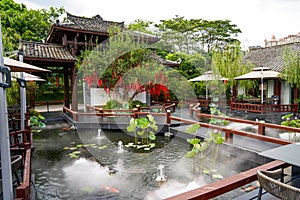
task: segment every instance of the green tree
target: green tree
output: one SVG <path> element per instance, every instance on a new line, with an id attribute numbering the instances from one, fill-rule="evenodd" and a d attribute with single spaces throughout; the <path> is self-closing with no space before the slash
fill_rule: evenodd
<path id="1" fill-rule="evenodd" d="M 215 46 L 223 43 L 227 44 L 228 43 L 233 43 L 239 41 L 233 37 L 236 37 L 238 33 L 241 33 L 241 31 L 235 24 L 231 24 L 231 20 L 215 20 L 211 21 L 207 20 L 202 20 L 198 27 L 197 26 L 198 36 L 194 39 L 201 42 L 205 47 L 206 45 L 207 52 L 211 52 L 211 51 L 214 47 Z"/>
<path id="2" fill-rule="evenodd" d="M 166 56 L 166 59 L 179 62 L 181 64 L 177 67 L 174 68 L 178 70 L 178 71 L 188 79 L 190 79 L 198 76 L 202 74 L 206 71 L 206 61 L 205 57 L 201 54 L 197 53 L 190 54 L 183 52 L 177 52 L 175 53 L 171 53 Z"/>
<path id="3" fill-rule="evenodd" d="M 145 33 L 153 34 L 153 33 L 150 29 L 150 25 L 154 23 L 151 21 L 147 21 L 139 19 L 136 20 L 128 25 L 128 29 L 133 31 L 137 31 Z"/>
<path id="4" fill-rule="evenodd" d="M 214 20 L 214 21 L 199 19 L 185 19 L 184 17 L 176 16 L 177 17 L 167 20 L 160 20 L 161 24 L 155 24 L 155 26 L 159 28 L 159 33 L 162 39 L 159 45 L 174 52 L 179 51 L 183 51 L 188 53 L 195 52 L 206 51 L 210 53 L 214 46 L 223 43 L 232 43 L 238 40 L 235 38 L 238 33 L 241 33 L 241 30 L 235 24 L 231 24 L 231 20 Z"/>
<path id="5" fill-rule="evenodd" d="M 290 84 L 293 86 L 295 86 L 298 88 L 300 88 L 300 65 L 299 61 L 300 57 L 300 51 L 292 50 L 291 48 L 287 47 L 282 50 L 283 57 L 285 64 L 285 66 L 281 72 L 280 77 L 285 80 Z"/>
<path id="6" fill-rule="evenodd" d="M 201 20 L 197 20 L 191 19 L 192 20 L 184 19 L 186 18 L 179 16 L 175 16 L 177 17 L 167 20 L 160 20 L 161 24 L 155 24 L 155 25 L 159 30 L 159 34 L 161 37 L 161 41 L 157 45 L 174 52 L 179 51 L 181 51 L 189 53 L 193 51 L 195 51 L 194 47 L 195 40 L 193 39 L 196 27 L 199 26 L 199 21 Z"/>
<path id="7" fill-rule="evenodd" d="M 233 42 L 235 43 L 228 44 L 222 47 L 216 47 L 213 49 L 212 56 L 212 70 L 214 75 L 218 77 L 219 76 L 221 76 L 227 78 L 230 85 L 232 89 L 236 86 L 236 80 L 234 80 L 234 78 L 240 75 L 250 72 L 253 67 L 253 65 L 249 62 L 245 62 L 242 58 L 243 55 L 241 50 L 240 43 L 238 42 Z"/>
<path id="8" fill-rule="evenodd" d="M 31 9 L 27 9 L 25 5 L 16 3 L 12 0 L 0 0 L 0 14 L 2 27 L 3 39 L 3 52 L 10 52 L 18 50 L 19 40 L 36 41 L 41 41 L 45 40 L 48 34 L 52 24 L 53 20 L 56 19 L 64 13 L 65 11 L 63 7 L 59 8 L 55 8 L 51 7 L 49 10 L 43 9 L 36 9 L 38 10 Z"/>

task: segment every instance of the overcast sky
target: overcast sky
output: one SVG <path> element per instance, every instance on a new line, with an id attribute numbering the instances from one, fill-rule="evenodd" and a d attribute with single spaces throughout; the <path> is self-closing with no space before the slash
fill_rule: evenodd
<path id="1" fill-rule="evenodd" d="M 193 18 L 211 20 L 229 20 L 238 26 L 242 31 L 238 38 L 243 43 L 243 47 L 248 46 L 264 46 L 264 39 L 270 40 L 273 35 L 278 39 L 295 34 L 300 33 L 300 0 L 204 0 L 150 0 L 146 1 L 142 0 L 107 0 L 105 1 L 97 0 L 14 0 L 18 3 L 24 3 L 29 8 L 36 9 L 54 7 L 65 7 L 66 11 L 74 15 L 89 17 L 99 14 L 104 20 L 121 22 L 124 21 L 126 25 L 137 19 L 158 22 L 162 19 L 170 19 L 175 17 L 176 15 L 183 16 L 187 19 Z"/>

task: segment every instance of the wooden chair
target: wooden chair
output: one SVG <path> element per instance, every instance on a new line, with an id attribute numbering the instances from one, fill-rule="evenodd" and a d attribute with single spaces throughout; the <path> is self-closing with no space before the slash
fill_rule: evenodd
<path id="1" fill-rule="evenodd" d="M 258 170 L 257 173 L 258 180 L 260 184 L 259 192 L 258 197 L 257 199 L 260 200 L 262 195 L 262 189 L 266 190 L 269 193 L 278 198 L 285 200 L 300 200 L 300 188 L 297 188 L 293 186 L 286 184 L 280 181 L 281 179 L 282 181 L 282 169 L 277 169 L 279 170 L 271 171 L 262 171 Z"/>

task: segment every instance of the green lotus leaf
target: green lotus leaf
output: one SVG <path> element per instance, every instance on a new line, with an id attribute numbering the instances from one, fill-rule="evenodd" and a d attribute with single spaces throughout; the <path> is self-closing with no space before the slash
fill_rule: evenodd
<path id="1" fill-rule="evenodd" d="M 187 143 L 188 142 L 193 145 L 198 144 L 201 140 L 197 138 L 193 138 L 191 139 L 187 139 Z"/>
<path id="2" fill-rule="evenodd" d="M 193 125 L 189 125 L 186 129 L 186 132 L 189 133 L 195 133 L 200 127 L 200 125 L 198 124 L 191 124 Z"/>
<path id="3" fill-rule="evenodd" d="M 144 136 L 145 131 L 143 130 L 141 131 L 137 131 L 137 134 L 142 136 L 143 134 Z"/>
<path id="4" fill-rule="evenodd" d="M 149 139 L 151 140 L 155 140 L 156 139 L 156 135 L 152 132 L 150 132 Z"/>
<path id="5" fill-rule="evenodd" d="M 150 122 L 155 122 L 155 120 L 153 116 L 151 115 L 147 115 L 148 118 Z"/>
<path id="6" fill-rule="evenodd" d="M 75 147 L 71 147 L 68 149 L 73 150 L 77 150 L 79 148 Z"/>
<path id="7" fill-rule="evenodd" d="M 128 127 L 127 125 L 127 132 L 134 132 L 136 128 L 136 126 L 132 124 L 131 123 Z"/>
<path id="8" fill-rule="evenodd" d="M 192 150 L 192 151 L 187 152 L 185 155 L 185 157 L 190 158 L 192 158 L 196 156 L 196 152 Z"/>
<path id="9" fill-rule="evenodd" d="M 84 144 L 79 144 L 75 146 L 79 148 L 84 146 L 82 145 Z"/>
<path id="10" fill-rule="evenodd" d="M 149 151 L 151 149 L 148 147 L 143 149 L 146 151 Z"/>

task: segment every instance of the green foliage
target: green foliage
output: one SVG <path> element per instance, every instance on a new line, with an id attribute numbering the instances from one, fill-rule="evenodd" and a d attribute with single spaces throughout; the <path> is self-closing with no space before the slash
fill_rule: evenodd
<path id="1" fill-rule="evenodd" d="M 132 147 L 137 149 L 141 149 L 142 148 L 146 151 L 150 150 L 150 149 L 155 147 L 155 143 L 152 142 L 156 139 L 155 133 L 158 129 L 158 127 L 155 120 L 152 115 L 147 115 L 147 118 L 139 118 L 135 119 L 133 118 L 131 119 L 129 124 L 127 127 L 127 132 L 133 132 L 134 134 L 135 142 L 133 143 L 129 143 L 124 146 L 128 147 Z M 140 140 L 140 141 L 137 140 L 141 139 Z"/>
<path id="2" fill-rule="evenodd" d="M 234 78 L 240 75 L 247 73 L 251 71 L 253 67 L 253 64 L 243 61 L 242 57 L 243 55 L 241 51 L 240 43 L 238 42 L 233 42 L 235 43 L 228 44 L 224 46 L 217 46 L 213 49 L 212 54 L 212 70 L 214 74 L 217 74 L 228 79 L 228 84 L 233 88 L 236 84 L 236 80 L 234 80 Z"/>
<path id="3" fill-rule="evenodd" d="M 297 128 L 300 128 L 300 121 L 296 116 L 295 117 L 293 113 L 289 113 L 291 114 L 288 114 L 282 117 L 283 121 L 282 120 L 281 125 Z M 290 141 L 299 142 L 300 140 L 299 136 L 298 135 L 299 133 L 291 131 L 289 131 L 289 139 Z"/>
<path id="4" fill-rule="evenodd" d="M 160 20 L 161 24 L 155 24 L 155 26 L 159 28 L 159 33 L 161 37 L 161 41 L 156 45 L 162 49 L 167 49 L 171 52 L 181 51 L 188 53 L 195 52 L 199 52 L 199 50 L 205 50 L 210 53 L 212 49 L 215 45 L 222 43 L 232 43 L 238 40 L 235 38 L 238 33 L 241 33 L 241 31 L 235 24 L 231 24 L 231 20 L 215 20 L 191 19 L 186 19 L 181 16 L 175 16 L 177 17 L 167 20 Z"/>
<path id="5" fill-rule="evenodd" d="M 138 19 L 136 20 L 132 23 L 129 24 L 128 27 L 129 30 L 137 31 L 146 33 L 153 34 L 152 31 L 149 30 L 151 24 L 152 24 L 154 23 L 150 21 L 140 20 L 142 19 Z"/>
<path id="6" fill-rule="evenodd" d="M 282 117 L 283 121 L 282 120 L 281 125 L 287 126 L 291 127 L 300 128 L 300 118 L 299 120 L 296 116 L 295 118 L 293 113 L 289 113 L 291 114 L 288 114 Z"/>
<path id="7" fill-rule="evenodd" d="M 43 122 L 45 119 L 45 117 L 41 115 L 38 111 L 34 109 L 30 109 L 30 124 L 32 128 L 32 132 L 40 132 L 41 130 L 41 128 L 45 128 L 46 126 L 47 125 Z"/>
<path id="8" fill-rule="evenodd" d="M 291 50 L 289 47 L 285 47 L 282 51 L 283 57 L 285 63 L 285 67 L 283 69 L 280 74 L 281 78 L 287 81 L 287 82 L 293 86 L 296 86 L 298 89 L 300 86 L 300 61 L 299 63 L 300 56 L 300 52 Z"/>
<path id="9" fill-rule="evenodd" d="M 175 67 L 180 73 L 188 79 L 198 76 L 202 74 L 203 74 L 207 67 L 206 66 L 206 61 L 205 57 L 201 54 L 197 53 L 190 54 L 183 52 L 177 52 L 175 53 L 171 53 L 166 56 L 166 59 L 169 60 L 176 61 L 180 62 L 180 65 L 177 67 Z"/>
<path id="10" fill-rule="evenodd" d="M 122 108 L 122 104 L 118 101 L 114 99 L 111 99 L 107 101 L 105 107 L 104 105 L 104 109 L 118 109 Z"/>
<path id="11" fill-rule="evenodd" d="M 135 108 L 136 108 L 137 105 L 141 106 L 139 107 L 144 107 L 147 105 L 142 102 L 138 100 L 131 100 L 129 103 L 129 107 L 130 109 Z"/>
<path id="12" fill-rule="evenodd" d="M 7 105 L 10 106 L 19 106 L 20 104 L 20 88 L 18 83 L 16 82 L 18 81 L 12 81 L 12 86 L 6 89 Z"/>
<path id="13" fill-rule="evenodd" d="M 0 14 L 2 27 L 3 39 L 3 52 L 9 52 L 14 51 L 18 49 L 19 41 L 20 39 L 30 41 L 41 41 L 46 39 L 52 24 L 52 21 L 56 19 L 64 13 L 65 11 L 63 7 L 59 8 L 52 8 L 51 6 L 49 10 L 43 9 L 39 9 L 35 10 L 31 9 L 27 9 L 25 5 L 16 3 L 12 0 L 2 0 L 0 3 Z"/>

